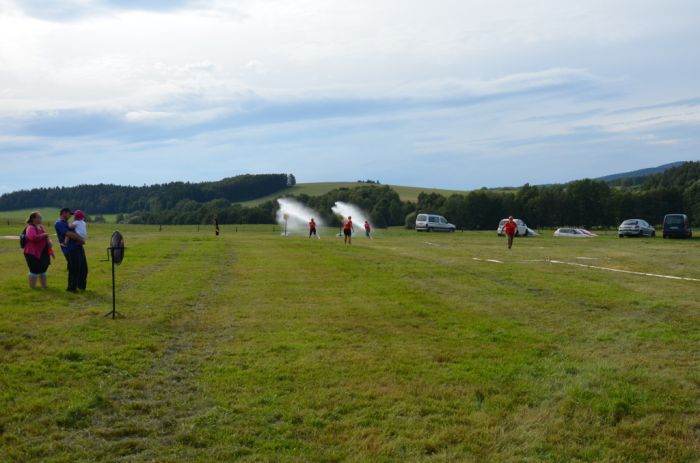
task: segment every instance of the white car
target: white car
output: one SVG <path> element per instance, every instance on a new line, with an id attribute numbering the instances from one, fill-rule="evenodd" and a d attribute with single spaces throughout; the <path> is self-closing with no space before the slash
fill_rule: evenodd
<path id="1" fill-rule="evenodd" d="M 516 231 L 516 236 L 527 236 L 530 234 L 534 234 L 534 231 L 531 231 L 527 226 L 523 220 L 519 219 L 514 219 L 517 226 Z M 506 218 L 501 220 L 498 227 L 497 232 L 499 236 L 505 236 L 504 228 L 505 224 L 509 219 Z"/>
<path id="2" fill-rule="evenodd" d="M 419 213 L 416 218 L 415 229 L 419 231 L 423 230 L 428 232 L 433 231 L 440 231 L 455 232 L 456 226 L 450 223 L 443 217 L 438 215 L 433 214 Z"/>
<path id="3" fill-rule="evenodd" d="M 586 238 L 599 236 L 585 229 L 579 228 L 558 228 L 554 233 L 554 237 L 565 237 Z"/>

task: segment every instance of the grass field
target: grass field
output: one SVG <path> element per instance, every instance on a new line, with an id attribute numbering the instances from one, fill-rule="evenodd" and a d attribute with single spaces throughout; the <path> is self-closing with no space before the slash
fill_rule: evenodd
<path id="1" fill-rule="evenodd" d="M 111 303 L 109 263 L 102 261 L 113 226 L 92 225 L 88 250 L 90 270 L 88 291 L 77 295 L 64 292 L 66 273 L 61 256 L 49 270 L 49 290 L 26 289 L 26 268 L 15 241 L 0 241 L 0 462 L 362 461 L 689 462 L 700 460 L 700 283 L 556 264 L 552 260 L 700 279 L 700 242 L 604 237 L 588 240 L 545 237 L 517 239 L 511 252 L 494 233 L 419 234 L 402 230 L 379 231 L 374 241 L 358 237 L 350 248 L 328 233 L 319 241 L 296 237 L 283 238 L 269 226 L 224 226 L 220 237 L 188 227 L 121 226 L 128 246 L 124 263 L 117 269 L 118 309 L 125 318 L 104 319 Z M 0 236 L 17 231 L 0 223 Z"/>
<path id="2" fill-rule="evenodd" d="M 249 201 L 239 203 L 246 206 L 254 206 L 266 201 L 273 200 L 281 196 L 306 194 L 310 196 L 315 196 L 322 195 L 334 189 L 341 188 L 355 188 L 359 186 L 365 186 L 369 184 L 354 182 L 320 182 L 316 183 L 300 183 L 279 192 Z M 402 200 L 416 202 L 418 195 L 422 192 L 431 193 L 433 192 L 448 196 L 455 193 L 466 193 L 466 191 L 439 189 L 406 186 L 388 185 L 397 192 Z"/>
<path id="3" fill-rule="evenodd" d="M 27 220 L 31 212 L 37 211 L 41 212 L 43 218 L 45 223 L 54 222 L 58 217 L 60 209 L 59 207 L 45 206 L 36 208 L 6 211 L 0 211 L 0 224 L 8 225 L 8 220 L 11 223 L 21 223 Z M 106 223 L 116 223 L 116 218 L 117 214 L 94 214 L 96 215 L 100 215 L 105 219 Z"/>

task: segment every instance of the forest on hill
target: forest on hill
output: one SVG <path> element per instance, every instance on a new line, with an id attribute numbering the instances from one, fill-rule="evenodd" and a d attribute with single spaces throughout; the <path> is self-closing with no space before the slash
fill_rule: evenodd
<path id="1" fill-rule="evenodd" d="M 65 205 L 86 210 L 93 214 L 128 213 L 139 211 L 160 211 L 175 208 L 180 201 L 188 200 L 200 203 L 220 199 L 235 202 L 250 200 L 277 192 L 297 183 L 293 174 L 260 174 L 256 175 L 246 174 L 211 182 L 192 183 L 188 182 L 174 182 L 144 186 L 125 186 L 109 184 L 81 185 L 70 187 L 38 188 L 13 192 L 0 196 L 0 210 L 11 210 L 31 208 L 40 205 L 53 205 L 59 207 Z"/>
<path id="2" fill-rule="evenodd" d="M 421 193 L 415 201 L 402 201 L 398 193 L 389 186 L 359 182 L 357 187 L 342 187 L 317 196 L 297 195 L 296 199 L 314 209 L 332 226 L 339 222 L 332 214 L 331 207 L 336 201 L 350 202 L 367 211 L 376 227 L 412 225 L 418 212 L 433 212 L 443 215 L 460 229 L 493 229 L 501 218 L 513 215 L 524 220 L 532 227 L 580 226 L 591 227 L 613 227 L 628 218 L 641 218 L 658 225 L 666 213 L 686 212 L 695 225 L 700 225 L 700 162 L 687 162 L 626 186 L 598 180 L 585 179 L 563 184 L 540 186 L 525 185 L 511 190 L 491 190 L 484 188 L 466 193 L 446 196 L 436 193 Z M 100 185 L 52 189 L 42 189 L 11 193 L 0 197 L 0 210 L 29 207 L 41 204 L 72 204 L 94 213 L 120 212 L 119 220 L 132 223 L 171 224 L 186 224 L 211 223 L 216 216 L 220 223 L 274 223 L 277 204 L 273 199 L 248 208 L 235 202 L 280 192 L 296 182 L 292 174 L 236 176 L 222 181 L 194 184 L 177 182 L 149 187 L 122 187 L 111 185 Z"/>
<path id="3" fill-rule="evenodd" d="M 352 202 L 367 211 L 376 227 L 403 225 L 411 227 L 418 212 L 433 212 L 443 215 L 461 229 L 493 229 L 501 218 L 513 215 L 523 219 L 532 227 L 576 226 L 597 227 L 613 227 L 626 218 L 642 218 L 659 225 L 666 213 L 686 212 L 697 225 L 700 217 L 700 162 L 688 162 L 661 173 L 650 176 L 642 184 L 631 187 L 610 186 L 607 182 L 585 179 L 559 185 L 537 186 L 526 185 L 509 191 L 482 189 L 463 194 L 442 195 L 437 193 L 421 193 L 415 202 L 401 200 L 397 192 L 389 186 L 362 184 L 356 187 L 338 188 L 318 196 L 298 195 L 293 197 L 320 213 L 328 224 L 338 224 L 338 218 L 331 213 L 331 206 L 337 201 Z M 127 220 L 138 223 L 190 224 L 210 222 L 216 215 L 221 223 L 275 223 L 276 201 L 267 201 L 254 207 L 245 207 L 220 199 L 204 203 L 183 199 L 175 208 L 164 210 L 146 210 L 130 215 Z"/>

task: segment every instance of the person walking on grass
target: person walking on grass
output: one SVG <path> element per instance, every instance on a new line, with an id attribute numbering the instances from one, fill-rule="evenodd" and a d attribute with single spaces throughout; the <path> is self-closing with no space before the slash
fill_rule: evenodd
<path id="1" fill-rule="evenodd" d="M 344 222 L 343 229 L 344 238 L 344 242 L 347 246 L 352 244 L 352 229 L 353 225 L 351 216 L 348 216 L 348 219 Z"/>
<path id="2" fill-rule="evenodd" d="M 70 238 L 67 245 L 61 247 L 62 251 L 68 262 L 68 284 L 66 290 L 72 292 L 86 289 L 88 269 L 87 261 L 83 246 L 85 242 L 82 238 L 71 229 L 68 223 L 68 218 L 74 214 L 69 208 L 61 208 L 60 215 L 54 226 L 58 237 L 59 242 L 65 242 L 66 237 Z"/>
<path id="3" fill-rule="evenodd" d="M 513 216 L 509 216 L 508 221 L 504 225 L 504 230 L 507 237 L 508 243 L 508 249 L 512 248 L 513 241 L 517 230 L 517 225 L 514 220 Z"/>
<path id="4" fill-rule="evenodd" d="M 308 223 L 309 229 L 309 239 L 313 235 L 320 239 L 320 238 L 317 233 L 317 226 L 315 221 L 314 218 L 311 218 L 309 224 Z"/>
<path id="5" fill-rule="evenodd" d="M 31 213 L 27 221 L 27 226 L 24 233 L 25 238 L 24 251 L 24 256 L 29 268 L 28 280 L 30 289 L 36 288 L 37 280 L 39 280 L 42 288 L 47 288 L 47 270 L 51 262 L 51 258 L 55 257 L 52 247 L 52 243 L 48 234 L 42 226 L 42 217 L 40 213 L 35 211 Z"/>
<path id="6" fill-rule="evenodd" d="M 371 239 L 371 227 L 368 221 L 366 220 L 364 223 L 364 227 L 366 236 L 367 238 Z"/>

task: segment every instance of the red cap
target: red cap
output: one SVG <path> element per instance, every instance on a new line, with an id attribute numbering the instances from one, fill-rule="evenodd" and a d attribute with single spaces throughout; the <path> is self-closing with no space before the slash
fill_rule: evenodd
<path id="1" fill-rule="evenodd" d="M 85 218 L 85 213 L 81 210 L 77 210 L 74 212 L 74 216 L 76 220 L 84 220 Z"/>

